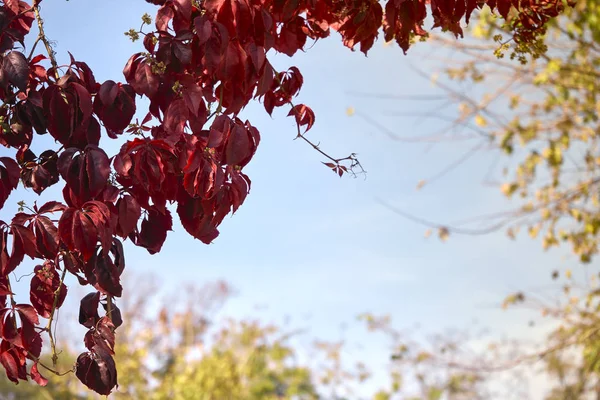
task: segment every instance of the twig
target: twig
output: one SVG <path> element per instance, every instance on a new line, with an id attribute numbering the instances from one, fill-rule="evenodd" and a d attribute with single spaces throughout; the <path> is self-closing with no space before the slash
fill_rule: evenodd
<path id="1" fill-rule="evenodd" d="M 344 161 L 350 161 L 350 168 L 349 170 L 355 178 L 358 175 L 354 172 L 354 168 L 360 168 L 360 173 L 367 174 L 360 162 L 357 158 L 355 153 L 351 153 L 348 157 L 338 158 L 333 157 L 327 153 L 320 149 L 318 144 L 316 144 L 307 138 L 301 131 L 300 125 L 296 118 L 297 134 L 296 139 L 300 138 L 310 145 L 314 149 L 322 155 L 331 161 L 336 164 L 337 168 L 340 168 L 340 163 Z M 289 97 L 287 103 L 294 109 L 295 107 L 293 103 L 289 94 L 285 92 L 285 90 L 279 77 L 280 73 L 274 70 L 274 78 L 277 82 L 281 91 Z M 346 167 L 342 168 L 347 172 Z M 341 175 L 341 169 L 340 170 L 340 177 Z"/>
<path id="2" fill-rule="evenodd" d="M 63 286 L 63 282 L 65 278 L 67 269 L 63 266 L 63 270 L 59 285 L 57 289 L 54 294 L 54 299 L 52 308 L 48 322 L 46 328 L 43 329 L 48 332 L 51 348 L 52 354 L 52 358 L 53 366 L 56 367 L 58 358 L 56 351 L 56 345 L 52 331 L 51 327 L 56 309 L 57 309 L 58 300 L 60 296 L 61 287 Z"/>
<path id="3" fill-rule="evenodd" d="M 107 306 L 106 313 L 109 319 L 112 321 L 112 314 L 111 316 L 112 310 L 112 296 L 108 295 L 107 296 Z"/>
<path id="4" fill-rule="evenodd" d="M 39 11 L 39 7 L 38 3 L 34 1 L 34 5 L 33 8 L 37 22 L 39 31 L 39 38 L 44 44 L 51 62 L 54 72 L 56 79 L 60 78 L 59 77 L 58 72 L 58 65 L 55 57 L 55 53 L 52 48 L 45 34 L 44 30 L 43 21 L 40 15 Z"/>
<path id="5" fill-rule="evenodd" d="M 27 59 L 29 61 L 31 61 L 32 58 L 35 50 L 37 46 L 37 45 L 42 38 L 41 35 L 38 35 L 38 36 L 33 44 L 29 55 Z"/>

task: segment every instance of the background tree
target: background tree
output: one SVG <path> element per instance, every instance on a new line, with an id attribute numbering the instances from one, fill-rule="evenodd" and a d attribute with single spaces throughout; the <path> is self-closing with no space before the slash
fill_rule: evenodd
<path id="1" fill-rule="evenodd" d="M 508 25 L 484 9 L 468 40 L 459 43 L 440 35 L 430 35 L 429 43 L 452 50 L 453 55 L 444 60 L 446 65 L 441 71 L 448 80 L 436 79 L 435 84 L 448 95 L 448 104 L 459 104 L 458 117 L 454 118 L 447 132 L 453 132 L 456 127 L 464 128 L 455 139 L 478 143 L 473 149 L 489 149 L 497 154 L 493 167 L 504 164 L 501 190 L 508 197 L 518 197 L 518 209 L 468 220 L 471 225 L 484 223 L 484 227 L 454 226 L 438 226 L 441 237 L 450 233 L 483 234 L 506 227 L 509 237 L 515 237 L 522 227 L 533 237 L 541 236 L 544 249 L 557 246 L 561 242 L 567 242 L 583 262 L 589 262 L 598 251 L 599 206 L 598 149 L 598 78 L 600 74 L 600 26 L 595 13 L 599 6 L 597 0 L 582 1 L 548 24 L 546 34 L 525 45 L 511 37 Z M 455 168 L 466 161 L 474 153 L 470 151 L 449 168 Z M 430 182 L 422 181 L 420 187 Z"/>
<path id="2" fill-rule="evenodd" d="M 563 241 L 583 264 L 589 264 L 583 284 L 575 284 L 571 271 L 566 271 L 563 286 L 556 286 L 557 293 L 564 292 L 564 300 L 559 305 L 551 304 L 533 293 L 514 293 L 507 297 L 504 305 L 523 304 L 531 306 L 556 320 L 558 326 L 530 357 L 524 352 L 516 359 L 520 362 L 541 359 L 545 371 L 555 384 L 548 393 L 548 399 L 586 399 L 600 396 L 598 369 L 599 354 L 597 267 L 594 257 L 598 252 L 599 205 L 598 168 L 600 161 L 598 152 L 599 112 L 598 103 L 600 68 L 600 28 L 598 16 L 599 2 L 582 1 L 548 24 L 546 34 L 525 45 L 511 38 L 508 26 L 483 9 L 467 41 L 455 42 L 442 35 L 430 35 L 428 41 L 450 56 L 443 58 L 442 74 L 433 83 L 446 94 L 445 105 L 459 105 L 459 116 L 451 119 L 451 125 L 436 140 L 460 140 L 476 144 L 440 174 L 418 184 L 423 187 L 463 164 L 476 152 L 485 150 L 495 153 L 489 168 L 501 169 L 504 182 L 498 184 L 503 193 L 517 203 L 517 208 L 470 219 L 461 225 L 436 224 L 395 209 L 403 216 L 437 229 L 442 240 L 450 234 L 485 234 L 504 228 L 509 236 L 516 239 L 523 228 L 534 238 L 541 236 L 544 249 L 556 247 Z M 380 124 L 363 111 L 356 111 L 356 115 L 392 135 L 400 136 Z M 435 113 L 418 113 L 441 119 L 439 103 Z M 557 280 L 560 274 L 556 270 L 552 275 Z"/>

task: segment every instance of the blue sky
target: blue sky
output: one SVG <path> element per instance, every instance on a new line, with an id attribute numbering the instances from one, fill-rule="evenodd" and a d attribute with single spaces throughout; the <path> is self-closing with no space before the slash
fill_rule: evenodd
<path id="1" fill-rule="evenodd" d="M 239 293 L 225 308 L 227 315 L 256 316 L 279 322 L 289 315 L 316 336 L 334 339 L 341 336 L 340 326 L 362 312 L 389 313 L 398 327 L 409 328 L 418 324 L 428 332 L 469 326 L 474 319 L 498 332 L 530 336 L 526 313 L 500 311 L 499 304 L 508 293 L 519 289 L 540 288 L 550 283 L 551 270 L 575 266 L 575 260 L 562 258 L 558 252 L 543 253 L 540 243 L 524 238 L 512 243 L 501 233 L 478 237 L 453 237 L 446 243 L 424 238 L 425 228 L 399 217 L 378 202 L 379 198 L 398 208 L 434 221 L 446 222 L 511 207 L 498 190 L 481 185 L 493 155 L 484 151 L 431 187 L 416 191 L 417 182 L 438 172 L 468 149 L 469 143 L 442 143 L 428 150 L 427 144 L 396 142 L 357 116 L 347 117 L 345 110 L 350 106 L 373 117 L 400 136 L 426 135 L 446 126 L 433 118 L 416 125 L 413 118 L 383 117 L 385 111 L 423 112 L 435 103 L 375 99 L 351 94 L 357 92 L 416 95 L 441 93 L 411 69 L 411 65 L 429 74 L 436 69 L 435 63 L 427 61 L 427 47 L 404 56 L 399 48 L 377 43 L 368 56 L 347 50 L 335 35 L 294 58 L 275 56 L 276 68 L 298 65 L 306 80 L 298 101 L 311 106 L 316 114 L 316 123 L 308 136 L 333 155 L 344 156 L 355 151 L 368 173 L 366 178 L 339 178 L 320 163 L 326 160 L 304 143 L 293 140 L 296 127 L 285 111 L 276 112 L 271 120 L 260 104 L 249 106 L 243 113 L 262 133 L 262 142 L 247 171 L 252 181 L 252 191 L 239 211 L 220 226 L 221 235 L 209 247 L 191 237 L 177 223 L 159 255 L 150 256 L 145 250 L 126 245 L 127 269 L 133 273 L 157 275 L 167 291 L 177 290 L 183 283 L 228 280 Z M 68 59 L 67 51 L 91 66 L 98 81 L 123 79 L 122 70 L 129 56 L 141 48 L 141 43 L 131 43 L 122 33 L 139 25 L 142 13 L 155 14 L 155 8 L 141 0 L 47 1 L 42 2 L 47 36 L 55 42 L 60 62 Z M 34 201 L 35 194 L 21 190 L 10 197 L 0 218 L 9 219 L 18 200 Z M 364 350 L 374 359 L 386 359 L 380 343 L 371 343 Z M 344 334 L 351 343 L 365 342 L 361 332 L 352 330 Z M 105 143 L 114 155 L 120 142 Z M 46 200 L 57 194 L 56 190 L 43 194 Z"/>

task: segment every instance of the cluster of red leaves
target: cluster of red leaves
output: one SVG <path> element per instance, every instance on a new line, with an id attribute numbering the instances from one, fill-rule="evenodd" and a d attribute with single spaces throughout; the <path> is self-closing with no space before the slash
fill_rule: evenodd
<path id="1" fill-rule="evenodd" d="M 172 210 L 177 214 L 185 230 L 206 244 L 216 239 L 223 217 L 239 209 L 249 192 L 251 181 L 242 171 L 254 155 L 261 138 L 257 129 L 237 115 L 252 99 L 261 100 L 269 115 L 278 107 L 288 106 L 298 126 L 298 136 L 312 127 L 316 119 L 312 109 L 302 104 L 291 104 L 303 85 L 303 77 L 295 66 L 284 72 L 275 71 L 267 56 L 270 49 L 292 56 L 310 40 L 326 38 L 332 28 L 340 33 L 346 46 L 368 52 L 382 27 L 387 40 L 395 39 L 406 52 L 412 34 L 422 35 L 427 4 L 431 8 L 435 25 L 462 35 L 460 21 L 485 4 L 479 0 L 388 0 L 384 7 L 376 0 L 146 0 L 158 6 L 155 31 L 144 34 L 144 51 L 131 56 L 123 71 L 126 83 L 97 82 L 89 66 L 71 56 L 69 64 L 45 68 L 46 56 L 27 57 L 15 49 L 15 43 L 23 44 L 41 0 L 34 0 L 33 6 L 19 0 L 3 0 L 0 5 L 0 144 L 16 150 L 15 157 L 0 157 L 0 209 L 20 182 L 38 194 L 62 180 L 64 202 L 52 202 L 20 212 L 8 223 L 0 221 L 0 362 L 13 382 L 30 378 L 42 385 L 47 382 L 38 371 L 43 332 L 50 333 L 53 314 L 63 303 L 68 290 L 63 281 L 67 272 L 75 276 L 81 285 L 91 285 L 97 290 L 81 299 L 79 322 L 88 329 L 83 342 L 88 350 L 77 358 L 76 375 L 88 387 L 101 394 L 109 394 L 118 383 L 114 360 L 115 330 L 123 322 L 113 298 L 122 296 L 120 277 L 125 267 L 122 240 L 128 240 L 152 254 L 159 252 L 173 224 Z M 511 5 L 518 9 L 518 33 L 523 40 L 543 28 L 543 24 L 562 10 L 559 0 L 488 0 L 487 4 L 506 18 Z M 27 256 L 39 260 L 31 279 L 30 304 L 16 303 L 8 276 Z M 61 147 L 57 150 L 46 150 L 37 155 L 30 149 L 35 134 L 49 133 Z M 103 129 L 111 139 L 129 135 L 117 154 L 110 158 L 99 145 Z M 151 102 L 144 121 L 131 124 L 136 109 L 136 95 L 144 96 Z M 340 176 L 349 170 L 337 162 L 325 164 Z M 50 320 L 47 328 L 40 328 L 40 317 Z"/>

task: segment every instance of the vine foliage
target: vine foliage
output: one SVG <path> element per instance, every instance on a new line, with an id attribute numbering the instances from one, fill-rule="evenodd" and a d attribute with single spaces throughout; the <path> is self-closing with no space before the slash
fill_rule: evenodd
<path id="1" fill-rule="evenodd" d="M 59 375 L 73 372 L 89 389 L 108 396 L 118 383 L 114 359 L 115 331 L 123 322 L 115 299 L 122 296 L 121 276 L 125 267 L 123 241 L 127 240 L 152 254 L 160 252 L 176 213 L 187 233 L 209 245 L 219 234 L 218 228 L 225 216 L 239 209 L 249 192 L 252 181 L 242 170 L 252 160 L 260 141 L 259 130 L 238 115 L 250 101 L 261 101 L 267 113 L 286 106 L 298 125 L 297 135 L 328 159 L 326 165 L 342 176 L 360 166 L 354 154 L 343 158 L 331 157 L 303 135 L 315 122 L 315 115 L 307 105 L 293 103 L 305 80 L 297 67 L 276 71 L 267 57 L 275 51 L 292 57 L 310 41 L 328 37 L 332 29 L 340 34 L 345 46 L 367 53 L 382 29 L 386 40 L 395 40 L 406 53 L 414 35 L 426 35 L 423 25 L 429 7 L 435 26 L 462 36 L 461 21 L 486 3 L 474 0 L 389 0 L 384 6 L 373 0 L 146 0 L 159 7 L 150 32 L 128 31 L 131 39 L 143 38 L 143 51 L 132 55 L 123 69 L 124 82 L 97 82 L 90 67 L 70 54 L 69 64 L 59 65 L 44 29 L 39 0 L 32 3 L 16 0 L 0 0 L 0 143 L 16 153 L 0 158 L 0 209 L 20 183 L 38 194 L 63 181 L 62 199 L 31 207 L 21 204 L 20 211 L 8 222 L 0 222 L 0 360 L 10 381 L 31 379 L 43 386 L 47 382 L 38 368 Z M 57 352 L 53 334 L 53 318 L 69 291 L 64 282 L 66 274 L 74 275 L 80 284 L 96 289 L 81 299 L 79 322 L 88 329 L 83 340 L 87 350 L 78 357 L 73 371 L 56 371 Z M 544 32 L 544 24 L 564 9 L 561 0 L 489 0 L 486 4 L 512 24 L 515 40 L 527 41 Z M 35 261 L 28 304 L 17 301 L 9 276 L 28 256 Z M 34 153 L 31 146 L 35 135 L 50 134 L 60 148 Z M 117 154 L 109 156 L 99 143 L 103 135 L 111 139 L 127 137 Z M 149 99 L 149 109 L 142 121 L 134 121 L 137 95 Z M 40 360 L 43 336 L 47 336 L 54 366 L 44 365 Z M 25 55 L 25 39 L 35 22 L 40 32 Z M 152 18 L 144 14 L 142 27 L 152 26 Z M 43 45 L 45 52 L 36 51 Z"/>

